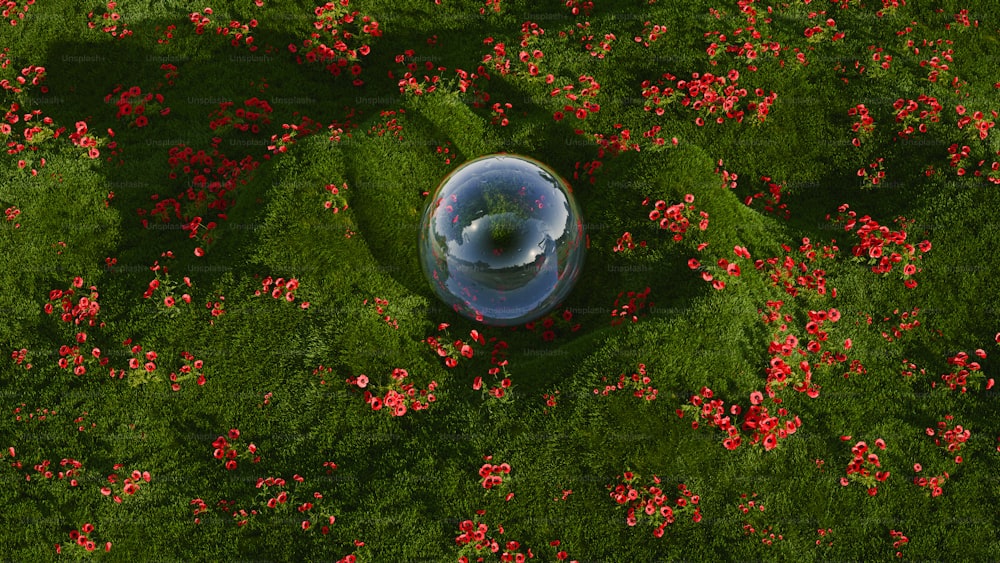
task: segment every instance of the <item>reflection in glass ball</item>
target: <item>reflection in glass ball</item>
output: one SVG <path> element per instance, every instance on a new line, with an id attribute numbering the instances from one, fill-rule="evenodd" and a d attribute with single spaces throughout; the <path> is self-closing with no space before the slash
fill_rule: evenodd
<path id="1" fill-rule="evenodd" d="M 566 182 L 546 166 L 530 158 L 509 154 L 495 154 L 477 158 L 462 164 L 445 178 L 431 198 L 422 218 L 419 243 L 422 269 L 438 296 L 460 314 L 490 325 L 507 326 L 526 323 L 543 316 L 567 296 L 577 279 L 584 258 L 583 225 L 578 208 Z"/>

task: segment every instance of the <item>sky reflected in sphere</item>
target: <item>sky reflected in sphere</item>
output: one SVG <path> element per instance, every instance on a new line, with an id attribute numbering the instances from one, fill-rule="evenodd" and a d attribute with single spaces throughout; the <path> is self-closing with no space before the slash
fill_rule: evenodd
<path id="1" fill-rule="evenodd" d="M 419 238 L 421 265 L 428 280 L 439 297 L 460 314 L 489 325 L 508 326 L 525 323 L 543 316 L 567 296 L 576 282 L 584 257 L 582 217 L 567 184 L 546 166 L 530 158 L 508 154 L 482 156 L 464 163 L 449 174 L 433 194 L 423 215 Z"/>

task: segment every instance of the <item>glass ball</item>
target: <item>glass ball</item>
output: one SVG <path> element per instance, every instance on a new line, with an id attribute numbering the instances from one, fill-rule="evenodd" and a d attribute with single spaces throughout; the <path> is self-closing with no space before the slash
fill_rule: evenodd
<path id="1" fill-rule="evenodd" d="M 419 240 L 421 264 L 425 275 L 437 295 L 458 313 L 489 325 L 508 326 L 526 323 L 544 316 L 568 295 L 578 278 L 585 255 L 583 222 L 569 185 L 547 166 L 531 158 L 510 154 L 492 154 L 467 161 L 447 175 L 433 194 L 422 217 Z"/>

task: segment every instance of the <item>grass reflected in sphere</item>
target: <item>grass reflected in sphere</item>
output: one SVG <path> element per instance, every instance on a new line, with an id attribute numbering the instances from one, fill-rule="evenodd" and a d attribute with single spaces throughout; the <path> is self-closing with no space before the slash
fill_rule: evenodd
<path id="1" fill-rule="evenodd" d="M 462 164 L 444 179 L 431 198 L 422 218 L 419 243 L 422 269 L 437 295 L 458 313 L 489 325 L 508 326 L 529 322 L 546 314 L 569 294 L 579 275 L 585 255 L 583 223 L 568 184 L 544 164 L 527 157 L 509 154 L 495 154 L 477 158 Z"/>

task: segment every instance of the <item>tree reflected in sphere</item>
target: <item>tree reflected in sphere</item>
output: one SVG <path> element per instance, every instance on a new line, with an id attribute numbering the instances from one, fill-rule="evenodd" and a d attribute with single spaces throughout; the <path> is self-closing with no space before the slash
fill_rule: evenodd
<path id="1" fill-rule="evenodd" d="M 477 158 L 462 164 L 444 179 L 431 198 L 422 218 L 419 241 L 422 269 L 437 295 L 458 313 L 489 325 L 508 326 L 526 323 L 545 315 L 568 295 L 577 280 L 585 255 L 583 223 L 568 184 L 549 168 L 534 159 L 510 154 L 495 154 Z"/>

